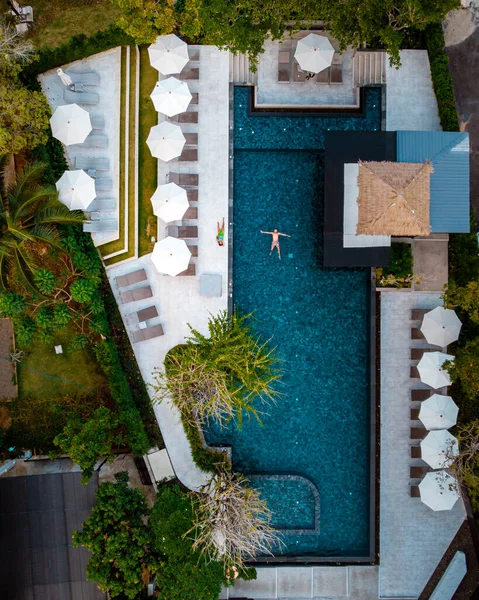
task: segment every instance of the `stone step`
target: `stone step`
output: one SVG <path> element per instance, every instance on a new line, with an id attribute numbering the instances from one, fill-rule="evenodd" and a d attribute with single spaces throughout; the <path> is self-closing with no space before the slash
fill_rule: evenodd
<path id="1" fill-rule="evenodd" d="M 356 86 L 362 86 L 374 84 L 381 84 L 385 83 L 385 68 L 387 57 L 386 52 L 369 52 L 357 51 L 353 60 L 354 84 Z"/>

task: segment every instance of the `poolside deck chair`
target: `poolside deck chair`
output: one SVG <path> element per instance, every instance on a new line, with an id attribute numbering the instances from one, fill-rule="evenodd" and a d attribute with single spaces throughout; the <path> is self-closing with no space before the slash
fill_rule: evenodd
<path id="1" fill-rule="evenodd" d="M 190 250 L 192 257 L 198 257 L 198 245 L 193 245 L 187 244 L 189 250 Z"/>
<path id="2" fill-rule="evenodd" d="M 111 179 L 107 178 L 97 178 L 95 181 L 95 187 L 96 191 L 111 191 L 113 186 L 113 183 Z"/>
<path id="3" fill-rule="evenodd" d="M 152 291 L 150 285 L 142 287 L 129 291 L 121 292 L 120 296 L 122 303 L 126 304 L 134 301 L 138 301 L 150 298 L 153 296 Z"/>
<path id="4" fill-rule="evenodd" d="M 90 119 L 93 130 L 103 130 L 105 126 L 105 120 L 103 115 L 95 113 L 90 113 Z"/>
<path id="5" fill-rule="evenodd" d="M 195 92 L 193 92 L 192 95 L 192 99 L 190 103 L 192 105 L 198 105 L 199 101 L 199 93 Z"/>
<path id="6" fill-rule="evenodd" d="M 198 149 L 196 148 L 189 148 L 185 147 L 182 152 L 179 158 L 179 161 L 184 162 L 197 162 L 198 160 Z"/>
<path id="7" fill-rule="evenodd" d="M 425 400 L 435 393 L 434 390 L 430 389 L 411 389 L 410 391 L 410 395 L 411 401 L 416 401 L 421 402 Z"/>
<path id="8" fill-rule="evenodd" d="M 75 159 L 75 168 L 78 169 L 88 170 L 93 169 L 98 170 L 96 171 L 102 170 L 106 171 L 109 170 L 109 162 L 108 158 L 94 158 L 78 157 L 78 155 Z"/>
<path id="9" fill-rule="evenodd" d="M 170 121 L 180 124 L 198 124 L 198 112 L 188 111 L 174 116 L 170 118 Z"/>
<path id="10" fill-rule="evenodd" d="M 116 276 L 115 281 L 118 287 L 125 287 L 140 283 L 147 280 L 147 275 L 145 269 L 140 269 L 117 277 Z"/>
<path id="11" fill-rule="evenodd" d="M 136 312 L 137 313 L 138 321 L 143 322 L 154 318 L 158 316 L 158 312 L 156 308 L 156 306 L 151 306 Z"/>
<path id="12" fill-rule="evenodd" d="M 410 485 L 409 488 L 409 493 L 411 498 L 420 498 L 420 493 L 419 486 L 415 485 Z"/>
<path id="13" fill-rule="evenodd" d="M 97 133 L 90 133 L 85 140 L 82 145 L 83 147 L 94 148 L 108 148 L 108 138 L 105 134 Z"/>
<path id="14" fill-rule="evenodd" d="M 342 74 L 342 55 L 338 53 L 335 53 L 332 60 L 330 76 L 330 84 L 338 84 L 342 83 L 343 79 Z"/>
<path id="15" fill-rule="evenodd" d="M 420 459 L 422 458 L 421 447 L 419 446 L 411 446 L 410 449 L 411 459 Z"/>
<path id="16" fill-rule="evenodd" d="M 182 187 L 198 187 L 199 181 L 199 174 L 193 174 L 179 173 L 169 172 L 168 181 L 176 184 Z"/>
<path id="17" fill-rule="evenodd" d="M 411 339 L 416 340 L 425 340 L 425 338 L 420 328 L 415 327 L 411 327 L 411 331 L 410 335 Z"/>
<path id="18" fill-rule="evenodd" d="M 413 440 L 421 440 L 425 438 L 428 433 L 428 430 L 424 428 L 415 427 L 411 427 L 410 430 L 410 439 Z"/>
<path id="19" fill-rule="evenodd" d="M 331 82 L 330 80 L 331 74 L 331 68 L 329 67 L 317 73 L 315 80 L 317 84 L 328 84 L 328 86 Z"/>
<path id="20" fill-rule="evenodd" d="M 291 60 L 291 51 L 279 51 L 278 56 L 278 83 L 290 83 L 291 77 L 291 68 L 290 64 Z"/>
<path id="21" fill-rule="evenodd" d="M 196 274 L 196 266 L 194 263 L 190 263 L 187 269 L 184 271 L 178 274 L 178 276 L 195 276 Z"/>
<path id="22" fill-rule="evenodd" d="M 184 136 L 186 140 L 186 146 L 197 146 L 198 144 L 198 134 L 196 133 L 184 133 Z"/>
<path id="23" fill-rule="evenodd" d="M 86 209 L 88 211 L 114 211 L 116 208 L 116 200 L 113 198 L 102 198 L 97 197 L 93 201 Z"/>
<path id="24" fill-rule="evenodd" d="M 69 89 L 64 89 L 64 99 L 69 103 L 76 103 L 81 104 L 94 105 L 98 104 L 99 100 L 99 96 L 97 93 L 89 92 L 75 92 Z"/>
<path id="25" fill-rule="evenodd" d="M 90 86 L 95 86 L 100 84 L 100 75 L 96 72 L 92 71 L 86 72 L 75 72 L 69 71 L 68 74 L 71 77 L 74 84 L 78 83 L 83 85 Z"/>
<path id="26" fill-rule="evenodd" d="M 419 379 L 420 377 L 418 369 L 414 366 L 410 367 L 410 378 L 415 379 Z"/>
<path id="27" fill-rule="evenodd" d="M 188 202 L 198 202 L 198 189 L 188 189 L 187 192 L 187 196 Z"/>
<path id="28" fill-rule="evenodd" d="M 199 68 L 187 68 L 183 69 L 179 76 L 179 79 L 183 81 L 195 81 L 199 80 Z"/>
<path id="29" fill-rule="evenodd" d="M 422 320 L 426 313 L 431 312 L 429 311 L 433 309 L 411 309 L 411 320 Z"/>
<path id="30" fill-rule="evenodd" d="M 198 238 L 198 226 L 171 226 L 171 225 L 167 227 L 167 235 L 170 236 L 182 239 L 193 238 Z"/>
<path id="31" fill-rule="evenodd" d="M 183 220 L 197 220 L 198 216 L 198 208 L 196 207 L 192 207 L 190 206 L 186 211 L 183 217 Z"/>
<path id="32" fill-rule="evenodd" d="M 164 332 L 161 323 L 153 326 L 138 330 L 133 333 L 133 340 L 135 343 L 163 336 Z"/>
<path id="33" fill-rule="evenodd" d="M 99 232 L 118 231 L 118 221 L 115 219 L 101 219 L 85 223 L 84 222 L 83 229 L 84 232 Z"/>
<path id="34" fill-rule="evenodd" d="M 189 61 L 192 62 L 198 62 L 200 59 L 200 51 L 198 48 L 193 50 L 191 49 L 188 50 L 189 56 Z"/>
<path id="35" fill-rule="evenodd" d="M 432 471 L 431 467 L 425 466 L 411 466 L 410 469 L 410 479 L 422 479 L 427 473 Z"/>
<path id="36" fill-rule="evenodd" d="M 410 351 L 410 359 L 413 360 L 420 360 L 425 353 L 434 352 L 438 350 L 435 348 L 411 348 Z"/>
<path id="37" fill-rule="evenodd" d="M 411 408 L 410 411 L 410 419 L 414 421 L 419 419 L 419 415 L 420 409 L 416 408 Z"/>
<path id="38" fill-rule="evenodd" d="M 306 78 L 309 74 L 307 71 L 303 71 L 299 65 L 296 61 L 294 61 L 293 66 L 293 81 L 297 83 L 302 83 L 307 81 Z"/>

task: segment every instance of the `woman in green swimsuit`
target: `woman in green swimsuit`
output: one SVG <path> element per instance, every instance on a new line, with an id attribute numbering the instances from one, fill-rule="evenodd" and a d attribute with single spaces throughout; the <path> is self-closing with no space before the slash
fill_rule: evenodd
<path id="1" fill-rule="evenodd" d="M 225 221 L 224 216 L 222 222 L 221 228 L 219 222 L 217 222 L 217 234 L 216 238 L 219 246 L 224 246 L 224 231 Z"/>

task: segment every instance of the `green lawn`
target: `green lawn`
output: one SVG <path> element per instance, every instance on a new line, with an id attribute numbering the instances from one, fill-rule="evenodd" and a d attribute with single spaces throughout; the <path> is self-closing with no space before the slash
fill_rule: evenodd
<path id="1" fill-rule="evenodd" d="M 69 352 L 69 346 L 73 332 L 67 331 L 56 337 L 52 344 L 44 345 L 37 341 L 35 341 L 29 345 L 27 352 L 22 361 L 26 366 L 22 364 L 17 364 L 17 372 L 19 396 L 49 397 L 53 398 L 62 396 L 95 393 L 100 389 L 108 390 L 108 382 L 93 356 L 86 350 L 77 353 Z M 55 355 L 54 345 L 63 345 L 63 354 Z"/>
<path id="2" fill-rule="evenodd" d="M 47 45 L 54 47 L 66 42 L 71 36 L 82 33 L 89 36 L 100 30 L 104 29 L 117 20 L 120 13 L 119 9 L 112 4 L 111 0 L 29 0 L 28 4 L 32 6 L 34 17 L 34 29 L 31 38 L 36 47 Z"/>
<path id="3" fill-rule="evenodd" d="M 141 46 L 140 51 L 140 87 L 139 110 L 139 158 L 138 162 L 139 174 L 138 190 L 139 230 L 138 234 L 139 256 L 149 253 L 150 236 L 147 235 L 148 217 L 153 215 L 152 208 L 150 200 L 157 187 L 157 159 L 152 156 L 146 142 L 150 129 L 158 123 L 157 113 L 150 98 L 151 93 L 158 78 L 158 71 L 151 67 L 146 46 Z"/>

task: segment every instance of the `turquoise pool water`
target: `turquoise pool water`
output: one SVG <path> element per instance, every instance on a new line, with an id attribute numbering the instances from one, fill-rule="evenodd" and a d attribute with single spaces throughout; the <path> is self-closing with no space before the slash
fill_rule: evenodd
<path id="1" fill-rule="evenodd" d="M 245 312 L 253 312 L 258 319 L 256 330 L 263 338 L 270 339 L 283 363 L 283 397 L 267 409 L 262 425 L 253 420 L 245 420 L 241 431 L 232 426 L 224 430 L 212 428 L 205 433 L 210 444 L 231 445 L 234 468 L 252 477 L 253 484 L 258 486 L 273 513 L 273 525 L 282 531 L 284 546 L 275 550 L 275 554 L 310 556 L 367 556 L 369 546 L 369 341 L 368 336 L 369 272 L 363 269 L 325 270 L 321 267 L 322 239 L 324 131 L 328 129 L 371 130 L 380 128 L 380 90 L 367 90 L 366 113 L 361 117 L 249 117 L 247 113 L 247 88 L 237 88 L 235 92 L 234 221 L 234 302 Z M 293 237 L 281 239 L 282 260 L 269 255 L 271 238 L 260 233 L 260 229 L 271 231 L 275 227 Z M 308 484 L 302 479 L 254 479 L 257 474 L 300 475 L 315 486 L 319 494 L 319 506 Z M 315 511 L 319 511 L 319 532 L 315 518 Z"/>

